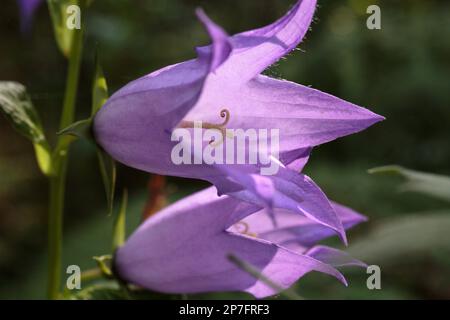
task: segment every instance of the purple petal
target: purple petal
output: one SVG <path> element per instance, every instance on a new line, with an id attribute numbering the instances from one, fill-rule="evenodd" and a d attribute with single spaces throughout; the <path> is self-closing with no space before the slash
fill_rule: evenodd
<path id="1" fill-rule="evenodd" d="M 217 124 L 219 112 L 225 107 L 231 116 L 225 128 L 237 130 L 257 130 L 262 129 L 268 132 L 277 131 L 279 135 L 279 151 L 280 161 L 295 170 L 302 169 L 307 161 L 311 147 L 325 143 L 341 137 L 359 132 L 384 119 L 384 118 L 366 109 L 325 93 L 288 81 L 275 79 L 260 75 L 247 83 L 237 88 L 233 81 L 223 82 L 219 76 L 211 78 L 211 85 L 202 97 L 201 101 L 190 111 L 186 118 L 193 120 L 201 120 Z"/>
<path id="2" fill-rule="evenodd" d="M 199 19 L 204 25 L 210 36 L 213 41 L 212 47 L 213 49 L 213 53 L 210 58 L 210 71 L 213 72 L 223 63 L 227 60 L 232 50 L 231 44 L 230 44 L 228 36 L 221 27 L 217 25 L 205 14 L 203 10 L 199 9 L 196 12 Z"/>
<path id="3" fill-rule="evenodd" d="M 197 13 L 214 42 L 211 46 L 198 49 L 199 59 L 189 61 L 168 67 L 132 82 L 114 94 L 96 116 L 94 123 L 95 136 L 100 145 L 117 160 L 132 167 L 154 173 L 204 179 L 209 181 L 227 179 L 220 171 L 207 165 L 175 165 L 171 159 L 171 152 L 177 143 L 170 140 L 171 130 L 183 120 L 217 123 L 222 109 L 226 108 L 230 114 L 230 121 L 226 124 L 226 129 L 278 129 L 280 134 L 280 161 L 293 170 L 301 170 L 307 161 L 310 147 L 362 130 L 383 118 L 369 111 L 324 93 L 289 82 L 272 79 L 264 76 L 258 76 L 242 85 L 235 85 L 241 76 L 237 75 L 235 79 L 225 79 L 220 76 L 221 71 L 229 62 L 234 51 L 231 51 L 230 38 L 201 11 Z M 244 33 L 237 37 L 261 35 L 276 37 L 286 35 L 289 30 L 299 30 L 297 18 L 312 15 L 315 1 L 304 0 L 298 2 L 288 15 L 272 25 L 268 27 Z M 225 190 L 223 182 L 219 191 Z"/>
<path id="4" fill-rule="evenodd" d="M 309 177 L 284 168 L 280 168 L 278 174 L 271 176 L 262 176 L 254 172 L 245 172 L 242 167 L 232 166 L 234 167 L 223 168 L 231 178 L 233 182 L 243 186 L 242 190 L 234 192 L 228 192 L 227 194 L 239 199 L 245 201 L 264 207 L 286 209 L 303 215 L 316 222 L 337 232 L 341 239 L 346 244 L 347 242 L 344 228 L 341 221 L 326 196 L 321 190 Z M 220 192 L 223 181 L 216 181 L 212 180 Z"/>
<path id="5" fill-rule="evenodd" d="M 198 15 L 213 40 L 212 45 L 198 49 L 197 59 L 168 67 L 132 82 L 114 94 L 96 116 L 94 123 L 94 130 L 98 143 L 117 160 L 132 167 L 160 174 L 203 179 L 211 182 L 217 186 L 221 194 L 227 194 L 259 206 L 266 206 L 270 209 L 284 208 L 299 213 L 337 232 L 345 242 L 345 229 L 335 211 L 321 190 L 306 176 L 297 174 L 291 170 L 301 170 L 307 161 L 312 147 L 361 130 L 383 118 L 369 111 L 321 92 L 286 81 L 281 81 L 262 76 L 256 76 L 250 81 L 240 81 L 255 71 L 250 62 L 246 68 L 238 67 L 242 73 L 229 78 L 223 76 L 229 66 L 239 66 L 233 62 L 264 53 L 255 64 L 275 58 L 271 53 L 284 54 L 286 49 L 301 40 L 314 11 L 316 1 L 304 0 L 299 2 L 286 16 L 270 26 L 241 34 L 230 39 L 223 30 L 212 22 L 199 10 Z M 275 176 L 263 176 L 259 174 L 260 165 L 240 165 L 174 164 L 171 158 L 171 152 L 178 143 L 171 141 L 170 136 L 174 128 L 182 123 L 207 122 L 214 124 L 220 121 L 221 111 L 225 108 L 230 115 L 225 125 L 227 129 L 280 129 L 280 159 L 282 167 Z M 193 144 L 190 140 L 182 142 L 190 151 Z M 192 154 L 194 158 L 203 160 L 198 151 L 194 150 Z"/>
<path id="6" fill-rule="evenodd" d="M 21 32 L 26 33 L 30 31 L 35 13 L 39 6 L 42 4 L 43 0 L 18 0 L 19 10 L 20 8 L 21 24 Z"/>
<path id="7" fill-rule="evenodd" d="M 386 119 L 366 109 L 321 91 L 285 80 L 279 80 L 261 75 L 249 82 L 246 90 L 243 94 L 251 93 L 252 101 L 248 101 L 250 107 L 254 107 L 258 114 L 269 111 L 274 118 L 280 118 L 277 124 L 280 129 L 288 127 L 290 131 L 282 130 L 281 134 L 293 138 L 290 140 L 301 140 L 297 147 L 315 146 L 343 136 L 359 132 L 380 121 Z M 273 127 L 269 123 L 268 128 Z"/>
<path id="8" fill-rule="evenodd" d="M 260 73 L 265 69 L 293 50 L 302 40 L 309 28 L 316 8 L 316 0 L 299 0 L 291 10 L 284 16 L 274 23 L 266 27 L 241 33 L 232 37 L 233 53 L 228 61 L 222 68 L 221 73 L 228 77 L 236 78 L 237 82 L 244 83 Z"/>
<path id="9" fill-rule="evenodd" d="M 326 264 L 331 265 L 335 267 L 345 267 L 350 266 L 367 267 L 367 264 L 350 256 L 348 253 L 326 246 L 315 246 L 306 253 L 306 255 L 314 258 Z"/>
<path id="10" fill-rule="evenodd" d="M 94 126 L 94 131 L 97 142 L 111 155 L 117 160 L 132 167 L 155 173 L 188 176 L 190 172 L 181 166 L 176 166 L 171 159 L 171 151 L 176 144 L 170 140 L 172 130 L 196 104 L 204 91 L 208 89 L 208 76 L 222 63 L 227 59 L 230 49 L 225 33 L 200 11 L 198 14 L 213 42 L 213 54 L 203 55 L 197 59 L 166 67 L 134 81 L 130 83 L 115 93 L 99 111 L 95 117 Z M 198 166 L 193 166 L 190 171 L 194 173 L 198 171 Z M 208 168 L 205 168 L 204 173 L 208 173 Z"/>
<path id="11" fill-rule="evenodd" d="M 254 234 L 263 239 L 282 244 L 287 247 L 294 248 L 299 252 L 314 245 L 319 241 L 331 236 L 335 235 L 335 232 L 331 229 L 313 221 L 305 217 L 300 216 L 294 212 L 283 209 L 276 209 L 274 213 L 276 221 L 276 227 L 268 214 L 267 209 L 264 209 L 247 217 L 243 221 L 248 227 L 248 232 Z M 349 229 L 358 224 L 367 220 L 367 218 L 347 207 L 331 202 L 331 203 L 343 225 L 345 230 Z"/>
<path id="12" fill-rule="evenodd" d="M 241 215 L 239 211 L 248 210 L 251 205 L 226 197 L 216 197 L 214 188 L 210 188 L 184 199 L 168 207 L 149 219 L 131 236 L 123 247 L 118 250 L 115 261 L 116 270 L 123 279 L 143 287 L 163 292 L 180 293 L 189 293 L 215 291 L 247 291 L 260 298 L 277 293 L 272 289 L 238 268 L 227 259 L 228 254 L 232 254 L 261 270 L 263 274 L 286 289 L 307 272 L 318 271 L 330 274 L 346 284 L 342 275 L 332 267 L 311 257 L 295 253 L 268 241 L 248 237 L 243 235 L 227 232 L 226 227 L 233 215 Z"/>
<path id="13" fill-rule="evenodd" d="M 312 149 L 313 148 L 302 148 L 300 149 L 295 149 L 291 151 L 283 152 L 280 155 L 280 162 L 282 163 L 288 168 L 295 171 L 300 172 L 301 172 L 307 163 L 309 159 Z"/>
<path id="14" fill-rule="evenodd" d="M 366 109 L 317 90 L 284 80 L 279 80 L 261 75 L 251 81 L 232 96 L 228 97 L 228 107 L 232 116 L 228 127 L 246 129 L 250 128 L 279 129 L 280 139 L 280 153 L 319 145 L 347 135 L 359 132 L 384 119 L 384 118 Z"/>

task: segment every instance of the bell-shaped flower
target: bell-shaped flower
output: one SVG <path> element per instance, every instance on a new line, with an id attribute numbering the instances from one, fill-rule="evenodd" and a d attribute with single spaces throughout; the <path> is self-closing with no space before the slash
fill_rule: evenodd
<path id="1" fill-rule="evenodd" d="M 32 25 L 35 13 L 38 8 L 44 1 L 42 0 L 17 0 L 19 6 L 21 22 L 21 31 L 25 33 L 30 31 L 30 29 Z"/>
<path id="2" fill-rule="evenodd" d="M 169 66 L 131 82 L 114 94 L 99 111 L 94 120 L 94 134 L 99 144 L 115 159 L 129 166 L 153 173 L 207 180 L 217 187 L 219 194 L 227 194 L 245 201 L 270 208 L 282 208 L 302 214 L 334 230 L 346 241 L 343 225 L 333 207 L 318 186 L 308 177 L 299 173 L 308 159 L 311 148 L 343 136 L 359 132 L 384 118 L 355 105 L 314 89 L 284 80 L 274 79 L 260 73 L 293 50 L 301 42 L 311 23 L 316 7 L 316 0 L 299 0 L 287 14 L 272 24 L 265 27 L 229 36 L 200 10 L 196 13 L 212 39 L 212 45 L 197 48 L 198 58 Z"/>
<path id="3" fill-rule="evenodd" d="M 237 200 L 228 196 L 217 196 L 215 187 L 211 187 L 176 202 L 146 220 L 116 253 L 114 263 L 116 274 L 125 281 L 150 290 L 168 293 L 192 293 L 222 291 L 245 291 L 259 298 L 276 294 L 281 289 L 288 288 L 306 273 L 316 271 L 332 275 L 345 284 L 344 276 L 334 267 L 349 266 L 365 266 L 362 262 L 351 258 L 345 253 L 335 249 L 323 246 L 314 246 L 318 241 L 331 235 L 333 231 L 298 214 L 282 210 L 276 213 L 277 226 L 273 224 L 266 211 L 255 205 Z M 364 217 L 343 206 L 332 204 L 346 229 L 366 219 Z M 230 255 L 234 256 L 256 268 L 267 278 L 278 285 L 278 290 L 243 270 L 228 259 Z"/>

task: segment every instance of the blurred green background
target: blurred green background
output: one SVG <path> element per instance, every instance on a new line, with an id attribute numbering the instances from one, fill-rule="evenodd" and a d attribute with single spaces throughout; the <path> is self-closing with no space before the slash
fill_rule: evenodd
<path id="1" fill-rule="evenodd" d="M 367 290 L 365 270 L 346 271 L 351 287 L 346 288 L 325 275 L 313 273 L 300 280 L 296 288 L 306 298 L 400 299 L 409 298 L 450 298 L 450 241 L 447 230 L 439 229 L 439 223 L 426 223 L 438 212 L 450 215 L 449 204 L 420 195 L 397 192 L 398 179 L 367 175 L 367 169 L 393 163 L 419 170 L 450 175 L 450 2 L 446 0 L 321 0 L 311 32 L 299 49 L 266 72 L 270 75 L 284 78 L 325 91 L 384 115 L 388 119 L 362 133 L 341 139 L 315 149 L 306 171 L 324 190 L 330 198 L 352 207 L 368 216 L 371 221 L 349 232 L 350 251 L 368 263 L 380 265 L 382 272 L 382 290 Z M 231 34 L 268 24 L 285 13 L 295 0 L 229 0 L 225 1 L 175 0 L 95 0 L 86 16 L 87 24 L 77 119 L 87 118 L 90 110 L 90 87 L 93 70 L 94 50 L 97 45 L 111 92 L 140 76 L 162 67 L 195 57 L 194 47 L 209 42 L 194 14 L 195 7 L 200 6 Z M 45 298 L 47 182 L 36 166 L 31 145 L 13 131 L 4 118 L 0 116 L 0 298 Z M 20 33 L 17 1 L 2 1 L 0 13 L 0 80 L 15 80 L 26 85 L 46 127 L 49 138 L 55 138 L 65 83 L 66 63 L 57 50 L 46 5 L 38 10 L 32 32 L 26 35 Z M 94 148 L 86 142 L 77 142 L 72 149 L 68 183 L 65 218 L 64 265 L 77 264 L 83 269 L 95 266 L 92 256 L 109 253 L 113 217 L 107 217 L 103 190 Z M 121 166 L 118 178 L 119 188 L 128 187 L 131 197 L 128 226 L 130 231 L 137 227 L 145 204 L 149 175 Z M 175 199 L 206 184 L 169 177 L 165 192 L 169 198 Z M 378 4 L 382 11 L 382 30 L 368 30 L 366 9 L 369 4 Z M 379 228 L 400 224 L 385 235 L 371 237 Z M 245 297 L 245 295 L 198 295 L 202 298 Z M 415 227 L 401 228 L 406 223 L 416 223 Z"/>

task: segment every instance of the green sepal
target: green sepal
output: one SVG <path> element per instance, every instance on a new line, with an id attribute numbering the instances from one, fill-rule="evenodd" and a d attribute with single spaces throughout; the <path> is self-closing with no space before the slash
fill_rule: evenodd
<path id="1" fill-rule="evenodd" d="M 128 202 L 128 193 L 126 189 L 123 192 L 121 207 L 118 213 L 114 222 L 113 233 L 113 237 L 112 246 L 113 252 L 123 245 L 125 241 L 126 237 L 126 214 Z"/>
<path id="2" fill-rule="evenodd" d="M 66 128 L 62 130 L 57 133 L 59 135 L 66 135 L 74 137 L 78 139 L 80 138 L 89 140 L 90 141 L 94 141 L 91 128 L 92 121 L 90 118 L 84 120 L 78 121 L 72 124 Z"/>
<path id="3" fill-rule="evenodd" d="M 95 115 L 101 108 L 106 102 L 109 96 L 108 92 L 108 88 L 105 76 L 99 60 L 98 52 L 96 51 L 94 60 L 95 68 L 92 86 L 92 105 L 91 116 L 94 117 Z"/>
<path id="4" fill-rule="evenodd" d="M 111 278 L 113 277 L 113 273 L 111 269 L 112 256 L 110 255 L 104 255 L 100 256 L 94 256 L 93 258 L 96 262 L 103 275 L 107 278 Z"/>
<path id="5" fill-rule="evenodd" d="M 107 205 L 108 215 L 111 215 L 113 211 L 113 207 L 116 181 L 116 165 L 114 159 L 110 156 L 98 145 L 97 156 L 98 157 L 100 170 L 105 190 Z M 94 120 L 95 115 L 106 102 L 109 96 L 107 83 L 100 61 L 97 50 L 96 52 L 94 61 L 95 67 L 92 85 L 92 101 L 91 116 Z"/>

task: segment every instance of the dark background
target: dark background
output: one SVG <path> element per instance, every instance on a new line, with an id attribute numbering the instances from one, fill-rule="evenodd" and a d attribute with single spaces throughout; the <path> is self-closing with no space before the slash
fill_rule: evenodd
<path id="1" fill-rule="evenodd" d="M 450 2 L 445 0 L 341 0 L 329 1 L 321 0 L 312 29 L 298 50 L 267 70 L 267 74 L 311 86 L 370 109 L 388 119 L 362 133 L 341 139 L 315 149 L 306 170 L 332 199 L 352 207 L 368 216 L 371 221 L 349 233 L 350 244 L 360 242 L 376 228 L 448 208 L 444 202 L 432 200 L 422 195 L 397 193 L 398 179 L 367 175 L 367 169 L 393 163 L 419 170 L 450 175 L 449 121 L 450 114 Z M 194 47 L 209 41 L 193 12 L 199 5 L 230 34 L 266 25 L 285 13 L 295 0 L 232 0 L 222 1 L 178 0 L 96 0 L 83 18 L 88 20 L 78 102 L 78 119 L 87 118 L 90 110 L 90 88 L 93 71 L 94 50 L 97 45 L 111 93 L 131 80 L 167 65 L 195 57 Z M 13 131 L 4 118 L 0 116 L 0 298 L 43 298 L 45 293 L 47 182 L 36 166 L 31 145 Z M 358 250 L 368 263 L 382 266 L 382 290 L 370 291 L 364 286 L 367 276 L 363 270 L 347 271 L 350 287 L 345 288 L 323 274 L 309 274 L 298 283 L 298 291 L 306 298 L 353 298 L 357 299 L 450 298 L 450 244 L 447 237 L 424 246 L 425 250 L 401 250 L 387 257 L 372 248 L 378 245 L 376 241 L 366 250 Z M 48 137 L 54 140 L 62 102 L 65 82 L 66 62 L 57 49 L 46 4 L 38 10 L 32 32 L 21 35 L 16 0 L 2 1 L 0 9 L 0 80 L 16 80 L 26 85 L 45 125 Z M 112 217 L 107 217 L 104 196 L 94 148 L 87 142 L 77 142 L 72 149 L 67 192 L 67 207 L 65 215 L 65 265 L 77 264 L 84 268 L 95 266 L 91 257 L 109 252 Z M 145 202 L 148 174 L 119 166 L 119 188 L 126 187 L 130 189 L 129 230 L 133 230 L 139 221 Z M 170 178 L 165 191 L 170 199 L 203 187 L 202 183 Z M 366 25 L 366 7 L 371 4 L 379 4 L 382 10 L 382 30 L 367 30 Z M 412 245 L 403 244 L 402 248 L 415 248 L 415 233 L 401 237 Z M 430 238 L 438 236 L 433 230 L 428 230 Z M 392 247 L 398 244 L 394 233 Z M 205 297 L 225 297 L 216 294 Z"/>

